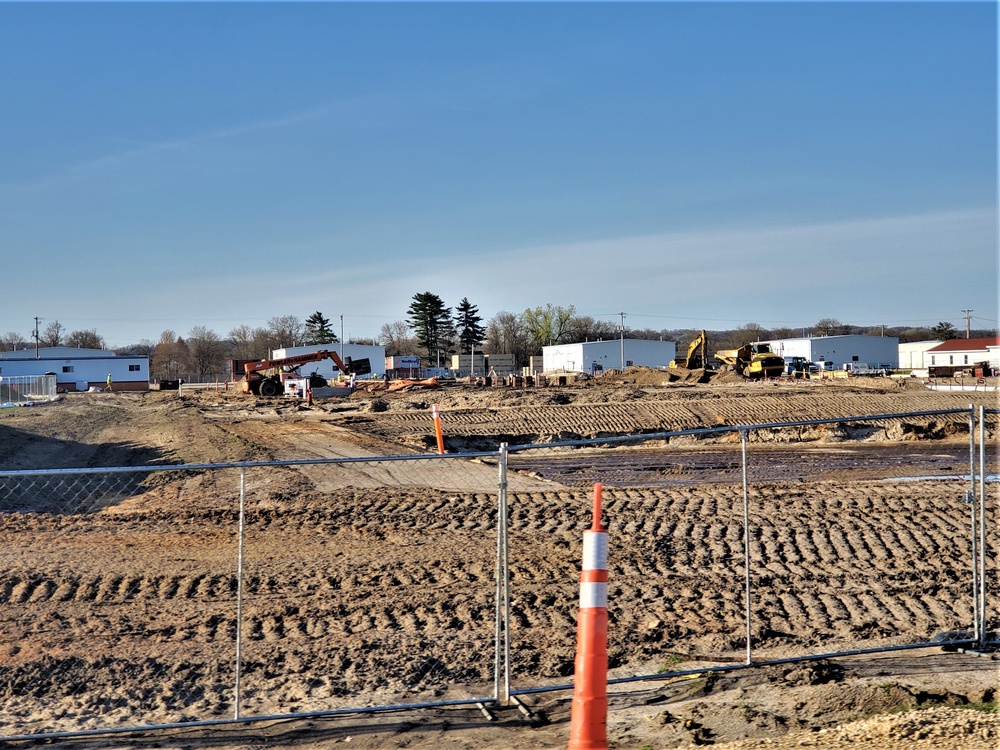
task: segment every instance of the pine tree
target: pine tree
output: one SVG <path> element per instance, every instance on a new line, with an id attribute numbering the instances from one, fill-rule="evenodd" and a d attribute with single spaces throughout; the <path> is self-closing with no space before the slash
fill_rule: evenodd
<path id="1" fill-rule="evenodd" d="M 472 352 L 476 349 L 481 349 L 486 336 L 485 328 L 480 324 L 482 319 L 478 314 L 478 307 L 474 305 L 464 296 L 455 311 L 455 326 L 457 330 L 459 353 Z"/>
<path id="2" fill-rule="evenodd" d="M 320 312 L 316 311 L 305 319 L 305 328 L 304 345 L 315 345 L 338 342 L 338 338 L 330 326 L 331 321 Z"/>
<path id="3" fill-rule="evenodd" d="M 454 330 L 451 318 L 451 309 L 445 305 L 440 297 L 430 292 L 415 294 L 407 312 L 409 316 L 407 323 L 414 331 L 419 345 L 426 350 L 428 359 L 440 366 L 442 355 L 450 353 Z"/>

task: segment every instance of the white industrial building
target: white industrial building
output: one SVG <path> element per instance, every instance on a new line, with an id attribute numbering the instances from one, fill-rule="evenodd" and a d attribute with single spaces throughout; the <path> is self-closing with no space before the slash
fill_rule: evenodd
<path id="1" fill-rule="evenodd" d="M 1000 369 L 1000 337 L 984 337 L 986 338 L 954 339 L 942 342 L 935 342 L 935 346 L 927 351 L 924 357 L 925 366 L 929 368 L 948 367 L 963 368 L 987 361 L 992 369 Z"/>
<path id="2" fill-rule="evenodd" d="M 105 388 L 110 375 L 113 390 L 144 391 L 149 389 L 149 357 L 144 355 L 133 355 L 117 356 L 113 351 L 98 349 L 84 349 L 69 347 L 40 347 L 37 351 L 33 348 L 0 352 L 0 377 L 35 376 L 51 373 L 56 375 L 57 390 L 66 392 L 87 391 L 91 387 Z"/>
<path id="3" fill-rule="evenodd" d="M 668 341 L 629 339 L 621 339 L 546 346 L 542 349 L 543 367 L 544 372 L 583 372 L 594 374 L 613 369 L 621 369 L 633 366 L 654 367 L 652 368 L 667 367 L 676 354 L 676 343 Z"/>
<path id="4" fill-rule="evenodd" d="M 920 370 L 925 369 L 928 365 L 929 360 L 926 355 L 929 350 L 941 344 L 941 340 L 924 341 L 900 343 L 898 347 L 899 357 L 899 369 L 904 370 Z"/>
<path id="5" fill-rule="evenodd" d="M 384 346 L 378 346 L 352 344 L 328 343 L 322 344 L 282 348 L 273 350 L 271 359 L 277 359 L 315 352 L 319 350 L 327 350 L 336 352 L 346 364 L 349 357 L 354 361 L 368 359 L 371 367 L 371 374 L 359 377 L 370 378 L 382 378 L 385 373 L 386 356 Z M 306 364 L 300 367 L 299 371 L 304 377 L 316 372 L 321 377 L 331 380 L 342 374 L 331 358 Z"/>
<path id="6" fill-rule="evenodd" d="M 811 362 L 833 362 L 833 369 L 840 369 L 849 364 L 866 364 L 872 368 L 898 369 L 899 363 L 899 341 L 897 337 L 856 335 L 836 335 L 828 336 L 783 339 L 768 341 L 772 350 L 780 357 L 802 357 Z"/>

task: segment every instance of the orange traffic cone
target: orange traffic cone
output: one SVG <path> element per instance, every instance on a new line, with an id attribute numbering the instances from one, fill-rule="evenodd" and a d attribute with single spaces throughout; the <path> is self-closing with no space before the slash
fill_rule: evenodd
<path id="1" fill-rule="evenodd" d="M 432 405 L 432 414 L 435 430 L 438 453 L 445 454 L 442 426 L 439 407 L 437 404 Z"/>
<path id="2" fill-rule="evenodd" d="M 601 524 L 602 484 L 594 484 L 594 515 L 591 529 L 584 532 L 583 565 L 580 576 L 580 604 L 578 620 L 577 647 L 569 746 L 569 750 L 607 750 L 607 677 L 608 663 L 607 644 L 608 630 L 607 585 L 608 536 Z"/>

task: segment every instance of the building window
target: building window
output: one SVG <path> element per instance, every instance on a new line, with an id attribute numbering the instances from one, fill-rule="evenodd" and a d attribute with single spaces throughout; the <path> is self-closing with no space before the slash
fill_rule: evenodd
<path id="1" fill-rule="evenodd" d="M 129 365 L 129 371 L 132 372 L 136 372 L 140 371 L 140 365 L 136 364 L 132 365 Z"/>
<path id="2" fill-rule="evenodd" d="M 968 355 L 964 355 L 963 360 L 963 364 L 967 364 L 969 363 L 968 359 Z"/>
<path id="3" fill-rule="evenodd" d="M 955 364 L 954 363 L 954 357 L 953 355 L 949 355 L 949 365 Z"/>
<path id="4" fill-rule="evenodd" d="M 74 370 L 74 366 L 70 365 L 68 366 L 63 366 L 62 368 L 62 372 L 65 373 L 72 373 Z"/>

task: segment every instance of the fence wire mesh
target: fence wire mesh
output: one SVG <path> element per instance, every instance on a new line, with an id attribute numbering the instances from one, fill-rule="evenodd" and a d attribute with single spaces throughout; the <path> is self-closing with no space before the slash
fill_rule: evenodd
<path id="1" fill-rule="evenodd" d="M 35 402 L 46 401 L 56 398 L 57 392 L 57 384 L 56 375 L 27 376 L 0 376 L 0 408 L 25 405 L 31 404 Z"/>
<path id="2" fill-rule="evenodd" d="M 503 699 L 508 679 L 516 692 L 564 686 L 572 680 L 581 532 L 590 525 L 592 483 L 604 483 L 605 523 L 610 529 L 610 662 L 615 680 L 652 677 L 701 666 L 921 643 L 940 633 L 959 641 L 998 630 L 996 502 L 985 505 L 985 474 L 996 474 L 996 457 L 982 448 L 988 434 L 996 435 L 996 410 L 980 415 L 979 443 L 917 441 L 887 446 L 858 439 L 880 435 L 880 416 L 842 421 L 845 442 L 815 441 L 814 424 L 768 425 L 586 441 L 453 456 L 413 456 L 172 467 L 0 472 L 0 733 L 2 737 L 397 705 Z M 914 430 L 969 428 L 966 413 L 913 414 Z"/>
<path id="3" fill-rule="evenodd" d="M 243 707 L 244 715 L 493 696 L 497 468 L 463 459 L 434 460 L 414 459 L 306 464 L 248 469 L 246 477 L 246 508 Z"/>
<path id="4" fill-rule="evenodd" d="M 219 497 L 212 507 L 201 507 L 179 526 L 169 507 L 194 484 L 217 489 L 233 482 L 216 484 L 223 471 L 133 471 L 5 475 L 0 478 L 0 506 L 3 510 L 0 593 L 0 684 L 4 685 L 4 733 L 92 729 L 137 721 L 170 722 L 211 714 L 232 699 L 233 639 L 224 624 L 235 600 L 235 528 L 218 525 L 236 496 Z M 198 544 L 191 544 L 188 523 L 199 527 Z M 206 536 L 205 525 L 216 530 Z"/>
<path id="5" fill-rule="evenodd" d="M 978 467 L 963 442 L 918 441 L 886 444 L 888 425 L 921 434 L 970 434 L 968 410 L 908 414 L 900 427 L 899 415 L 670 433 L 511 449 L 509 468 L 568 485 L 578 491 L 555 496 L 537 515 L 554 525 L 568 511 L 575 516 L 564 525 L 575 530 L 588 526 L 588 489 L 595 481 L 604 484 L 604 524 L 610 527 L 609 656 L 613 676 L 622 679 L 670 673 L 709 664 L 747 663 L 873 648 L 893 648 L 935 640 L 975 640 L 996 630 L 998 621 L 984 603 L 996 597 L 997 527 L 970 517 L 973 478 L 996 472 L 995 456 L 984 457 Z M 533 635 L 521 639 L 517 619 L 511 624 L 516 692 L 537 690 L 522 679 L 518 656 L 531 668 L 529 678 L 557 684 L 572 676 L 572 647 L 534 655 L 530 643 L 549 641 L 538 628 L 561 629 L 576 613 L 562 604 L 573 597 L 565 576 L 573 568 L 576 530 L 566 534 L 566 555 L 539 567 L 558 571 L 546 595 L 560 610 L 521 622 Z M 540 504 L 535 496 L 511 499 L 511 560 L 527 561 L 537 546 L 536 523 L 519 524 L 519 503 Z M 975 529 L 984 530 L 982 586 L 989 591 L 975 604 Z M 512 569 L 512 606 L 525 593 Z"/>

